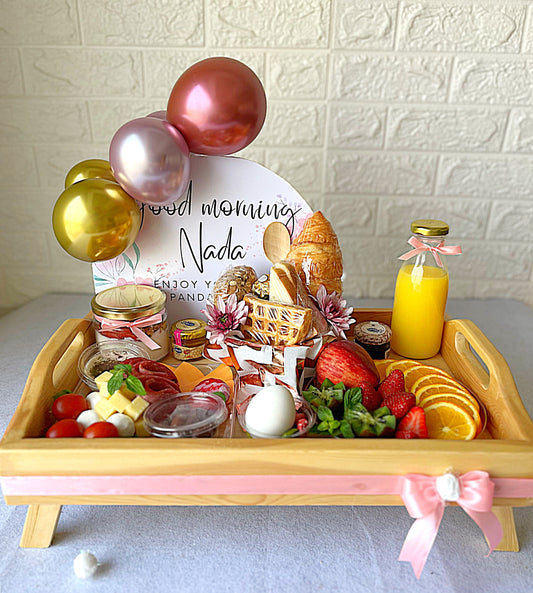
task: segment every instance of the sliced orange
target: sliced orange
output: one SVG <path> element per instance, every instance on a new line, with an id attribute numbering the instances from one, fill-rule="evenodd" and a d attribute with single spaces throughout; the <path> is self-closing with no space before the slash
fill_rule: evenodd
<path id="1" fill-rule="evenodd" d="M 447 394 L 456 394 L 469 400 L 479 412 L 479 404 L 476 398 L 465 388 L 459 387 L 452 385 L 448 385 L 444 383 L 438 383 L 419 388 L 416 393 L 417 404 L 421 405 L 424 400 L 429 396 Z"/>
<path id="2" fill-rule="evenodd" d="M 416 394 L 421 388 L 429 385 L 442 384 L 450 386 L 454 386 L 459 389 L 466 389 L 463 385 L 444 372 L 436 373 L 432 371 L 421 376 L 412 383 L 409 389 L 406 387 L 409 391 Z"/>
<path id="3" fill-rule="evenodd" d="M 449 401 L 439 401 L 428 406 L 424 409 L 429 438 L 461 440 L 471 440 L 476 436 L 478 428 L 472 416 L 462 407 Z"/>
<path id="4" fill-rule="evenodd" d="M 415 383 L 420 379 L 429 375 L 435 375 L 442 377 L 451 378 L 450 374 L 443 370 L 438 368 L 420 364 L 420 365 L 416 367 L 412 367 L 404 372 L 405 383 L 406 387 L 406 391 L 413 391 Z"/>
<path id="5" fill-rule="evenodd" d="M 390 359 L 383 359 L 379 360 L 374 360 L 374 363 L 379 373 L 380 378 L 380 382 L 384 380 L 386 377 L 386 369 L 388 365 L 391 361 Z"/>
<path id="6" fill-rule="evenodd" d="M 476 425 L 476 433 L 480 432 L 481 424 L 481 420 L 477 404 L 475 405 L 468 399 L 461 395 L 452 393 L 444 393 L 440 394 L 428 395 L 425 399 L 420 401 L 419 405 L 424 409 L 438 402 L 449 402 L 454 403 L 462 408 L 471 415 Z"/>
<path id="7" fill-rule="evenodd" d="M 422 364 L 417 361 L 412 360 L 408 359 L 400 359 L 398 360 L 389 360 L 389 363 L 386 368 L 386 373 L 387 377 L 393 370 L 401 370 L 404 374 L 409 370 L 413 368 L 417 368 L 423 366 Z"/>

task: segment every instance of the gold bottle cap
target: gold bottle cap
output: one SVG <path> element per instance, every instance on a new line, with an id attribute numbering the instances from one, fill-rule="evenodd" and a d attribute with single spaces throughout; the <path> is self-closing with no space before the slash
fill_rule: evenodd
<path id="1" fill-rule="evenodd" d="M 91 302 L 92 310 L 94 314 L 110 319 L 116 319 L 129 321 L 153 315 L 160 312 L 165 308 L 166 298 L 166 294 L 157 288 L 146 285 L 126 285 L 109 288 L 103 291 L 94 296 Z"/>
<path id="2" fill-rule="evenodd" d="M 207 324 L 202 320 L 194 319 L 185 319 L 177 321 L 172 325 L 171 330 L 173 336 L 175 336 L 175 332 L 178 331 L 180 338 L 183 342 L 206 338 Z"/>
<path id="3" fill-rule="evenodd" d="M 419 219 L 412 222 L 411 227 L 411 232 L 425 236 L 438 236 L 447 235 L 449 231 L 449 225 L 441 220 L 427 219 Z"/>

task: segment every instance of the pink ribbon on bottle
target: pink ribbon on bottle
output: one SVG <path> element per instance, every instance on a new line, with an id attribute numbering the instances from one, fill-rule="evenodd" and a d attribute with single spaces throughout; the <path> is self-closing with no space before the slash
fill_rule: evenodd
<path id="1" fill-rule="evenodd" d="M 402 499 L 411 517 L 417 519 L 408 532 L 398 559 L 410 562 L 417 578 L 419 579 L 437 534 L 444 510 L 447 501 L 455 501 L 474 521 L 481 529 L 488 541 L 490 550 L 488 556 L 497 547 L 503 536 L 503 529 L 497 517 L 491 511 L 495 484 L 490 479 L 488 473 L 483 471 L 472 471 L 462 475 L 457 478 L 451 474 L 438 477 L 408 473 L 404 478 L 401 494 Z M 438 480 L 450 479 L 453 487 L 455 479 L 455 496 L 443 497 Z"/>
<path id="2" fill-rule="evenodd" d="M 131 322 L 123 320 L 109 319 L 96 315 L 93 316 L 100 324 L 101 328 L 105 330 L 109 329 L 113 330 L 125 327 L 129 328 L 135 336 L 149 348 L 153 350 L 157 349 L 161 347 L 158 343 L 151 339 L 147 334 L 143 332 L 141 328 L 147 326 L 154 325 L 161 322 L 163 318 L 162 314 L 158 313 L 151 316 L 138 319 Z"/>
<path id="3" fill-rule="evenodd" d="M 429 251 L 434 255 L 436 262 L 439 267 L 443 267 L 442 261 L 439 254 L 446 255 L 459 255 L 463 252 L 460 246 L 445 246 L 443 241 L 435 246 L 429 245 L 420 241 L 416 237 L 412 237 L 407 241 L 414 249 L 398 257 L 399 260 L 407 260 L 425 251 Z"/>

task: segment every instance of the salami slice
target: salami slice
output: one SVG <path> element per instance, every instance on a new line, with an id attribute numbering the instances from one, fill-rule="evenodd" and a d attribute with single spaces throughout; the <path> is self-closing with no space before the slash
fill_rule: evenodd
<path id="1" fill-rule="evenodd" d="M 159 362 L 146 359 L 140 359 L 140 360 L 134 369 L 134 374 L 137 373 L 140 375 L 148 375 L 167 378 L 167 379 L 177 385 L 178 381 L 174 373 L 165 365 Z"/>
<path id="2" fill-rule="evenodd" d="M 170 381 L 164 377 L 153 374 L 151 375 L 139 375 L 138 377 L 142 382 L 147 394 L 142 397 L 151 404 L 165 397 L 173 396 L 180 392 L 177 383 Z"/>

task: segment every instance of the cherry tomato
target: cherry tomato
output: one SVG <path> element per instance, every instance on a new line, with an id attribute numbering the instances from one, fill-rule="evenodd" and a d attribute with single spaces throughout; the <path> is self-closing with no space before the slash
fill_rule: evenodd
<path id="1" fill-rule="evenodd" d="M 83 434 L 83 428 L 75 419 L 67 418 L 58 421 L 49 428 L 46 434 L 46 438 L 64 438 L 81 437 Z"/>
<path id="2" fill-rule="evenodd" d="M 103 422 L 97 422 L 93 424 L 86 428 L 83 434 L 83 438 L 95 438 L 118 437 L 119 435 L 118 430 L 115 425 L 109 422 L 101 421 Z"/>
<path id="3" fill-rule="evenodd" d="M 57 420 L 66 419 L 76 419 L 80 413 L 90 408 L 83 396 L 77 394 L 69 393 L 60 396 L 52 403 L 52 413 Z"/>

